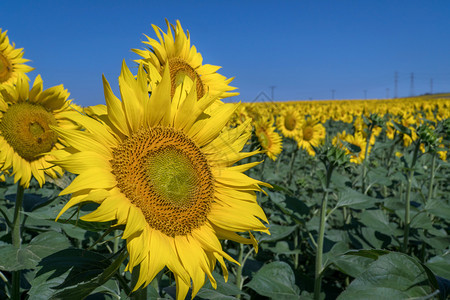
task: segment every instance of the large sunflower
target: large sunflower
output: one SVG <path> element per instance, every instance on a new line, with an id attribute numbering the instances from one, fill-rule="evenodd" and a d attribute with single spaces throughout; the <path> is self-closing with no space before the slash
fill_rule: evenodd
<path id="1" fill-rule="evenodd" d="M 259 152 L 240 153 L 250 134 L 248 122 L 232 129 L 224 127 L 236 108 L 237 104 L 222 104 L 206 114 L 204 110 L 217 100 L 206 95 L 198 100 L 195 86 L 187 95 L 178 87 L 172 99 L 169 68 L 165 68 L 161 81 L 153 90 L 150 97 L 147 91 L 147 76 L 140 65 L 136 79 L 124 63 L 119 80 L 122 101 L 115 97 L 108 82 L 104 79 L 104 88 L 108 114 L 95 119 L 78 114 L 68 113 L 64 114 L 84 127 L 85 131 L 56 129 L 67 141 L 73 154 L 54 162 L 79 176 L 60 194 L 72 194 L 72 198 L 61 211 L 58 217 L 73 205 L 94 200 L 101 205 L 96 210 L 81 219 L 88 221 L 106 221 L 115 220 L 115 225 L 125 225 L 122 238 L 127 240 L 127 248 L 130 258 L 126 269 L 132 272 L 140 264 L 139 278 L 135 289 L 149 284 L 157 273 L 166 266 L 173 272 L 177 285 L 177 299 L 184 299 L 192 283 L 194 296 L 204 283 L 206 274 L 214 287 L 216 283 L 211 273 L 218 259 L 226 279 L 228 274 L 223 258 L 237 262 L 222 250 L 219 238 L 255 245 L 254 237 L 244 238 L 236 233 L 253 231 L 269 232 L 262 221 L 267 222 L 266 216 L 256 201 L 255 191 L 260 191 L 261 182 L 246 176 L 242 173 L 258 163 L 231 166 L 236 162 Z"/>
<path id="2" fill-rule="evenodd" d="M 28 80 L 22 77 L 13 85 L 0 86 L 0 162 L 0 171 L 6 171 L 12 168 L 12 174 L 16 182 L 20 180 L 21 186 L 28 187 L 32 176 L 34 176 L 41 186 L 45 183 L 45 173 L 53 178 L 64 171 L 59 167 L 55 166 L 48 161 L 55 158 L 47 152 L 62 148 L 59 137 L 50 127 L 65 128 L 73 127 L 73 124 L 62 116 L 62 112 L 70 109 L 68 100 L 69 93 L 60 85 L 44 90 L 41 78 L 38 74 L 30 91 Z"/>
<path id="3" fill-rule="evenodd" d="M 145 50 L 134 49 L 132 50 L 143 58 L 136 61 L 143 64 L 150 78 L 150 90 L 159 80 L 167 63 L 171 74 L 171 94 L 173 98 L 176 87 L 183 82 L 189 85 L 196 84 L 197 96 L 199 100 L 202 97 L 207 93 L 211 96 L 221 95 L 220 98 L 231 97 L 239 94 L 228 92 L 237 89 L 228 85 L 234 78 L 228 79 L 216 71 L 221 67 L 207 64 L 202 64 L 203 59 L 201 54 L 197 52 L 196 47 L 190 45 L 189 31 L 186 35 L 178 19 L 175 26 L 167 22 L 168 30 L 166 35 L 159 27 L 152 25 L 152 26 L 160 42 L 147 36 L 148 40 L 142 42 L 152 47 Z M 190 77 L 191 81 L 184 81 L 186 76 Z M 173 28 L 175 36 L 171 33 Z"/>
<path id="4" fill-rule="evenodd" d="M 24 78 L 29 79 L 25 73 L 29 72 L 33 70 L 30 66 L 23 64 L 29 60 L 23 58 L 23 48 L 15 49 L 14 42 L 11 46 L 9 39 L 7 35 L 7 31 L 2 31 L 0 27 L 0 85 L 13 84 L 19 79 Z"/>

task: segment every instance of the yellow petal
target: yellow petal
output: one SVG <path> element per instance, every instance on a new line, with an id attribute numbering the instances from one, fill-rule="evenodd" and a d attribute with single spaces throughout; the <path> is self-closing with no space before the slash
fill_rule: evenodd
<path id="1" fill-rule="evenodd" d="M 110 120 L 116 129 L 120 132 L 125 135 L 129 135 L 130 130 L 129 130 L 124 111 L 123 112 L 122 106 L 122 102 L 114 95 L 108 82 L 104 76 L 102 75 L 104 91 L 105 99 L 107 106 L 108 115 Z"/>
<path id="2" fill-rule="evenodd" d="M 85 189 L 105 189 L 113 187 L 117 184 L 115 176 L 109 172 L 101 168 L 92 168 L 86 170 L 81 174 L 77 176 L 67 188 L 61 191 L 60 195 L 65 195 L 69 194 Z"/>
<path id="3" fill-rule="evenodd" d="M 137 131 L 141 127 L 143 119 L 144 107 L 143 108 L 144 103 L 140 102 L 138 97 L 136 95 L 134 87 L 135 85 L 135 81 L 134 77 L 126 65 L 125 61 L 123 61 L 121 73 L 119 77 L 119 84 L 122 100 L 124 110 L 127 122 L 129 126 L 132 131 Z"/>
<path id="4" fill-rule="evenodd" d="M 167 64 L 166 65 L 161 81 L 157 87 L 153 90 L 149 101 L 145 108 L 145 114 L 147 118 L 146 124 L 151 127 L 161 125 L 168 125 L 170 117 L 171 97 L 171 87 L 170 72 Z"/>
<path id="5" fill-rule="evenodd" d="M 81 151 L 83 152 L 78 152 L 67 157 L 57 160 L 50 161 L 72 173 L 76 174 L 80 174 L 86 170 L 90 168 L 100 168 L 110 172 L 111 170 L 111 166 L 109 162 L 101 155 L 95 152 L 91 151 Z"/>

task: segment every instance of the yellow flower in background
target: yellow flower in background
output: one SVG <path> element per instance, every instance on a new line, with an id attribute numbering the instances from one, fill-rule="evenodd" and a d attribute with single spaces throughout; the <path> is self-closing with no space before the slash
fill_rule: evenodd
<path id="1" fill-rule="evenodd" d="M 282 139 L 280 135 L 275 131 L 275 127 L 271 124 L 273 124 L 273 118 L 268 120 L 264 120 L 262 119 L 255 123 L 254 126 L 255 134 L 262 148 L 265 152 L 268 157 L 273 160 L 276 160 L 278 155 L 282 152 Z"/>
<path id="2" fill-rule="evenodd" d="M 251 121 L 251 119 L 248 114 L 246 110 L 246 106 L 242 104 L 241 104 L 235 112 L 229 122 L 228 125 L 234 127 L 242 124 L 249 120 Z"/>
<path id="3" fill-rule="evenodd" d="M 16 85 L 10 85 L 0 86 L 0 162 L 0 171 L 6 171 L 12 168 L 11 174 L 15 182 L 20 181 L 21 186 L 28 187 L 33 175 L 41 187 L 45 182 L 45 173 L 53 178 L 63 173 L 62 167 L 57 167 L 48 161 L 55 158 L 47 152 L 62 148 L 61 142 L 58 136 L 50 127 L 65 128 L 73 127 L 73 124 L 62 116 L 63 112 L 70 109 L 69 93 L 60 85 L 44 90 L 42 78 L 38 75 L 35 80 L 33 86 L 30 91 L 28 81 L 24 76 L 18 80 Z"/>
<path id="4" fill-rule="evenodd" d="M 7 35 L 7 31 L 2 31 L 0 27 L 0 85 L 15 84 L 17 80 L 22 79 L 22 78 L 28 80 L 28 76 L 24 73 L 30 72 L 34 69 L 24 64 L 30 60 L 23 58 L 23 48 L 15 49 L 14 42 L 11 46 L 9 39 Z"/>
<path id="5" fill-rule="evenodd" d="M 318 146 L 324 141 L 326 133 L 325 127 L 316 120 L 312 118 L 308 118 L 308 119 L 304 121 L 302 125 L 300 130 L 300 134 L 299 138 L 297 142 L 299 148 L 303 148 L 307 151 L 310 156 L 315 156 L 315 152 L 313 148 Z"/>
<path id="6" fill-rule="evenodd" d="M 295 138 L 299 135 L 299 131 L 301 127 L 303 119 L 301 117 L 298 111 L 292 106 L 291 106 L 281 111 L 276 120 L 277 129 L 287 138 Z"/>
<path id="7" fill-rule="evenodd" d="M 96 222 L 115 221 L 115 225 L 125 225 L 122 239 L 126 239 L 129 261 L 126 269 L 133 273 L 140 264 L 139 278 L 134 289 L 148 285 L 159 272 L 166 266 L 173 272 L 177 286 L 177 299 L 184 299 L 192 283 L 192 298 L 205 283 L 205 274 L 216 288 L 216 282 L 211 273 L 219 260 L 226 280 L 229 274 L 223 258 L 237 262 L 222 250 L 219 239 L 227 239 L 256 246 L 256 241 L 250 233 L 250 238 L 244 238 L 236 233 L 254 231 L 269 232 L 262 221 L 267 222 L 266 216 L 256 201 L 256 191 L 261 191 L 260 185 L 269 185 L 249 177 L 242 173 L 259 163 L 251 163 L 233 166 L 235 162 L 261 152 L 257 151 L 248 153 L 240 152 L 251 134 L 248 121 L 233 129 L 225 127 L 238 105 L 234 104 L 222 104 L 205 113 L 206 109 L 213 105 L 217 98 L 206 95 L 197 100 L 196 86 L 186 95 L 178 85 L 172 98 L 170 69 L 166 68 L 158 85 L 148 95 L 147 76 L 141 65 L 136 78 L 124 63 L 119 80 L 122 101 L 113 94 L 108 82 L 104 78 L 104 85 L 107 115 L 102 115 L 95 119 L 75 113 L 65 113 L 67 117 L 85 127 L 85 131 L 56 129 L 67 141 L 71 155 L 54 162 L 79 176 L 60 194 L 72 194 L 72 198 L 59 213 L 58 218 L 71 206 L 85 202 L 94 201 L 101 205 L 95 210 L 81 218 L 86 221 Z M 104 107 L 93 107 L 90 112 L 104 113 Z"/>
<path id="8" fill-rule="evenodd" d="M 393 122 L 387 122 L 386 125 L 386 137 L 391 140 L 393 140 L 395 136 L 397 131 L 395 129 L 392 123 Z"/>
<path id="9" fill-rule="evenodd" d="M 359 164 L 363 162 L 365 158 L 366 148 L 368 146 L 369 148 L 367 154 L 371 153 L 370 152 L 370 150 L 371 146 L 366 144 L 366 140 L 362 134 L 358 132 L 357 132 L 353 135 L 347 135 L 345 140 L 349 143 L 357 146 L 362 150 L 358 153 L 354 153 L 350 152 L 350 162 L 354 163 Z"/>
<path id="10" fill-rule="evenodd" d="M 173 97 L 177 86 L 184 82 L 189 90 L 191 85 L 195 82 L 198 100 L 208 93 L 211 96 L 216 96 L 220 94 L 220 98 L 231 97 L 239 94 L 228 92 L 237 89 L 228 85 L 234 78 L 228 79 L 217 72 L 221 67 L 203 63 L 202 55 L 197 51 L 195 46 L 191 46 L 189 32 L 185 33 L 178 19 L 175 26 L 166 21 L 168 28 L 167 34 L 162 31 L 159 27 L 152 25 L 159 41 L 146 36 L 148 40 L 142 43 L 149 45 L 150 49 L 143 50 L 135 49 L 132 50 L 143 58 L 136 61 L 143 64 L 150 78 L 150 89 L 160 81 L 164 68 L 168 65 L 171 77 L 171 96 Z M 185 81 L 185 76 L 190 77 L 191 81 Z"/>
<path id="11" fill-rule="evenodd" d="M 443 161 L 447 161 L 447 153 L 448 151 L 443 150 L 441 151 L 437 151 L 438 154 L 440 159 Z M 439 146 L 440 148 L 444 148 L 445 146 L 444 144 L 440 144 Z"/>
<path id="12" fill-rule="evenodd" d="M 361 132 L 357 132 L 353 135 L 348 134 L 344 131 L 334 137 L 332 143 L 338 147 L 345 148 L 346 152 L 350 157 L 350 162 L 357 164 L 361 164 L 365 157 L 365 153 L 367 144 L 365 139 Z M 359 147 L 360 151 L 356 152 L 351 151 L 342 141 L 346 142 Z M 370 153 L 370 146 L 369 144 L 368 154 Z"/>
<path id="13" fill-rule="evenodd" d="M 410 146 L 412 142 L 416 140 L 417 138 L 416 127 L 415 129 L 414 125 L 418 125 L 419 121 L 415 119 L 413 115 L 409 114 L 406 114 L 401 120 L 401 124 L 405 127 L 410 129 L 411 133 L 411 135 L 405 134 L 403 134 L 403 145 L 406 147 Z"/>

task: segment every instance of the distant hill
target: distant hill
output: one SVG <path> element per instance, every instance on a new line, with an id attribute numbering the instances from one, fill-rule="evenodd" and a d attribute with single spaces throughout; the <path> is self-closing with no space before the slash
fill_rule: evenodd
<path id="1" fill-rule="evenodd" d="M 404 97 L 407 98 L 421 97 L 434 98 L 432 99 L 439 98 L 450 98 L 450 93 L 437 93 L 429 94 L 431 93 L 426 93 L 424 94 L 412 97 Z"/>

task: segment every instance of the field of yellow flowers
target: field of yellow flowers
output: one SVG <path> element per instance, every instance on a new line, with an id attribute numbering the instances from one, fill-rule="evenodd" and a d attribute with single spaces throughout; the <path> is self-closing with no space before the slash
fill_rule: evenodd
<path id="1" fill-rule="evenodd" d="M 448 153 L 450 144 L 450 94 L 442 94 L 387 100 L 312 101 L 235 104 L 227 99 L 237 94 L 228 79 L 218 73 L 219 67 L 203 63 L 202 56 L 191 43 L 190 37 L 178 20 L 174 25 L 167 22 L 167 32 L 153 25 L 155 39 L 146 35 L 143 49 L 132 49 L 139 56 L 132 69 L 123 61 L 118 82 L 120 94 L 115 96 L 109 79 L 102 77 L 106 105 L 78 106 L 62 85 L 45 89 L 41 74 L 31 80 L 27 75 L 32 69 L 4 30 L 0 32 L 0 299 L 264 299 L 446 299 L 450 293 L 450 194 Z"/>
<path id="2" fill-rule="evenodd" d="M 264 261 L 264 265 L 249 276 L 244 286 L 266 297 L 333 299 L 375 299 L 386 298 L 401 299 L 417 297 L 423 299 L 447 297 L 450 274 L 449 237 L 450 195 L 448 154 L 450 127 L 449 115 L 450 99 L 448 94 L 384 100 L 312 101 L 261 103 L 244 103 L 231 121 L 232 126 L 250 121 L 253 134 L 247 148 L 265 150 L 259 161 L 264 161 L 250 171 L 250 176 L 271 183 L 272 188 L 261 196 L 261 204 L 269 218 L 271 235 L 260 237 L 260 252 L 252 257 L 257 261 Z"/>

